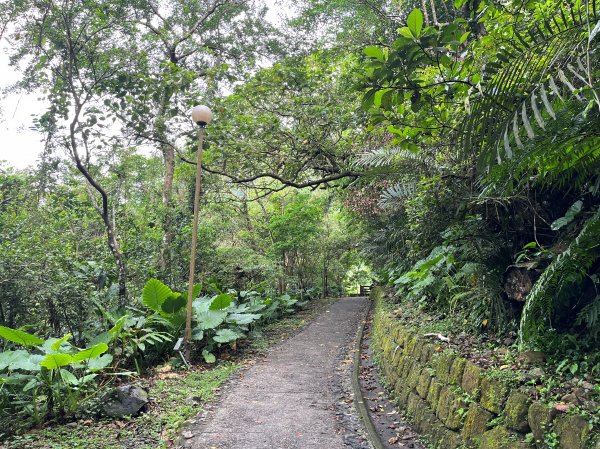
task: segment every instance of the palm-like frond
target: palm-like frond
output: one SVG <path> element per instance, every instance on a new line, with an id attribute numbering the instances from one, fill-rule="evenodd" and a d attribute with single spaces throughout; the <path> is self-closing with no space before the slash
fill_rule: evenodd
<path id="1" fill-rule="evenodd" d="M 370 168 L 391 167 L 389 168 L 397 167 L 408 162 L 417 165 L 427 164 L 428 160 L 424 154 L 420 152 L 416 153 L 408 150 L 396 147 L 391 147 L 387 148 L 379 148 L 359 154 L 355 164 L 359 167 Z"/>
<path id="2" fill-rule="evenodd" d="M 589 269 L 600 256 L 600 242 L 597 237 L 600 233 L 600 209 L 590 217 L 577 237 L 564 252 L 559 255 L 546 269 L 534 285 L 526 300 L 521 318 L 519 335 L 521 346 L 535 345 L 541 334 L 548 326 L 549 320 L 556 305 L 561 301 L 567 300 L 572 296 L 573 287 L 577 286 L 586 275 Z"/>
<path id="3" fill-rule="evenodd" d="M 599 95 L 594 86 L 594 59 L 598 56 L 588 51 L 596 45 L 595 34 L 587 34 L 588 27 L 593 28 L 598 20 L 594 6 L 587 15 L 583 4 L 577 12 L 574 6 L 570 11 L 560 5 L 553 20 L 544 22 L 544 30 L 537 26 L 527 29 L 513 28 L 515 39 L 497 55 L 497 60 L 487 66 L 481 95 L 471 101 L 472 109 L 460 132 L 461 147 L 465 153 L 479 155 L 481 169 L 486 171 L 494 165 L 509 162 L 541 141 L 551 142 L 561 136 L 555 132 L 561 128 L 552 122 L 560 121 L 568 124 L 592 102 L 600 109 Z"/>
<path id="4" fill-rule="evenodd" d="M 381 208 L 388 208 L 393 207 L 397 205 L 403 201 L 417 190 L 417 182 L 411 182 L 405 183 L 399 182 L 383 190 L 378 202 L 378 206 Z"/>

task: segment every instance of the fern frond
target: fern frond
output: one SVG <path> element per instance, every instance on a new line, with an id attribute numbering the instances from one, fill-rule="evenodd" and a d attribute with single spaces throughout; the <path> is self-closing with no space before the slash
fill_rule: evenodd
<path id="1" fill-rule="evenodd" d="M 359 154 L 355 164 L 360 167 L 370 168 L 390 167 L 394 167 L 406 162 L 413 162 L 417 164 L 425 164 L 428 162 L 426 157 L 421 152 L 417 153 L 396 147 L 391 147 L 389 148 L 379 148 Z"/>
<path id="2" fill-rule="evenodd" d="M 521 152 L 527 151 L 541 139 L 548 141 L 562 136 L 553 133 L 559 126 L 548 127 L 549 122 L 558 120 L 569 121 L 584 110 L 589 102 L 595 102 L 600 109 L 599 97 L 589 73 L 593 73 L 587 65 L 588 48 L 587 19 L 591 21 L 593 27 L 598 21 L 595 11 L 590 11 L 590 17 L 585 16 L 585 8 L 581 7 L 576 16 L 559 5 L 553 25 L 546 21 L 544 30 L 538 27 L 525 29 L 514 26 L 513 30 L 519 44 L 514 43 L 512 52 L 507 48 L 500 50 L 495 61 L 488 65 L 482 94 L 471 101 L 471 112 L 463 124 L 460 134 L 460 143 L 465 153 L 478 155 L 481 172 L 511 160 Z M 593 47 L 589 64 L 593 67 L 597 56 Z M 559 109 L 571 111 L 573 115 L 558 114 Z M 573 110 L 573 104 L 578 104 L 578 109 Z"/>
<path id="3" fill-rule="evenodd" d="M 600 333 L 600 295 L 597 295 L 591 303 L 582 308 L 577 317 L 575 324 L 578 325 L 583 325 L 596 336 Z"/>
<path id="4" fill-rule="evenodd" d="M 417 190 L 417 183 L 413 182 L 409 183 L 397 183 L 392 186 L 387 188 L 383 191 L 381 196 L 378 202 L 378 206 L 382 208 L 387 208 L 392 207 L 399 204 L 406 198 L 412 194 Z"/>
<path id="5" fill-rule="evenodd" d="M 592 217 L 588 219 L 580 233 L 564 252 L 557 256 L 536 282 L 526 299 L 520 322 L 519 337 L 519 345 L 523 347 L 536 345 L 545 329 L 547 329 L 553 311 L 558 302 L 571 299 L 571 294 L 574 288 L 579 284 L 595 261 L 600 257 L 600 241 L 598 237 L 600 233 L 600 208 Z"/>

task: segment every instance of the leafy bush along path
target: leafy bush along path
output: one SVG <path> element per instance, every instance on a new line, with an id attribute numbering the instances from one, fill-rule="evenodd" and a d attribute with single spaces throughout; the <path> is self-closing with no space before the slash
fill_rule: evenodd
<path id="1" fill-rule="evenodd" d="M 251 448 L 256 449 L 271 448 L 334 449 L 352 447 L 369 447 L 362 438 L 362 430 L 352 410 L 347 407 L 352 398 L 346 395 L 342 376 L 337 375 L 341 366 L 347 366 L 352 361 L 347 352 L 355 337 L 358 324 L 363 317 L 368 303 L 365 298 L 343 298 L 334 303 L 320 316 L 301 332 L 276 348 L 263 360 L 242 374 L 238 382 L 232 384 L 219 405 L 200 422 L 190 426 L 183 432 L 183 446 L 192 449 L 211 448 L 226 449 Z"/>

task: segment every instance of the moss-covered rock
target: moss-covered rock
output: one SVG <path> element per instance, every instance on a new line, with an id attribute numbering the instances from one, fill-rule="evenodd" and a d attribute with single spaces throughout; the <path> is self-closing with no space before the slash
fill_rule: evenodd
<path id="1" fill-rule="evenodd" d="M 405 336 L 404 329 L 400 326 L 396 325 L 393 331 L 393 333 L 394 339 L 396 343 L 400 348 L 404 347 Z"/>
<path id="2" fill-rule="evenodd" d="M 554 414 L 548 405 L 541 402 L 534 402 L 529 406 L 528 413 L 528 423 L 533 434 L 537 444 L 541 446 L 544 439 L 544 435 L 549 428 L 553 420 Z"/>
<path id="3" fill-rule="evenodd" d="M 554 429 L 559 438 L 559 447 L 562 449 L 581 449 L 585 448 L 587 439 L 589 432 L 589 425 L 587 420 L 581 416 L 577 415 L 564 415 L 557 418 L 554 423 Z"/>
<path id="4" fill-rule="evenodd" d="M 450 406 L 451 400 L 451 391 L 447 386 L 443 386 L 441 389 L 436 410 L 436 416 L 443 422 L 446 420 Z"/>
<path id="5" fill-rule="evenodd" d="M 420 398 L 426 399 L 429 389 L 432 378 L 427 369 L 423 369 L 417 383 L 416 388 L 417 393 L 422 397 Z"/>
<path id="6" fill-rule="evenodd" d="M 461 429 L 463 425 L 464 419 L 465 414 L 467 410 L 467 405 L 462 398 L 452 391 L 449 396 L 450 402 L 447 416 L 444 422 L 448 428 L 455 431 Z"/>
<path id="7" fill-rule="evenodd" d="M 405 354 L 410 356 L 412 353 L 417 342 L 417 338 L 414 336 L 412 336 L 407 339 L 406 344 L 405 344 L 403 349 Z"/>
<path id="8" fill-rule="evenodd" d="M 505 402 L 508 391 L 507 385 L 498 380 L 485 378 L 481 380 L 480 386 L 481 394 L 480 405 L 487 410 L 498 415 L 503 410 L 504 402 Z"/>
<path id="9" fill-rule="evenodd" d="M 435 377 L 431 382 L 427 396 L 427 400 L 433 410 L 436 410 L 439 398 L 442 385 Z"/>
<path id="10" fill-rule="evenodd" d="M 526 395 L 518 391 L 514 391 L 509 394 L 505 407 L 505 422 L 508 428 L 515 430 L 522 433 L 527 433 L 530 429 L 527 418 L 528 418 L 528 412 L 530 404 L 529 396 Z"/>
<path id="11" fill-rule="evenodd" d="M 409 416 L 414 417 L 417 409 L 419 400 L 420 400 L 419 396 L 415 393 L 411 391 L 408 397 L 406 408 L 406 411 Z"/>
<path id="12" fill-rule="evenodd" d="M 420 359 L 421 363 L 426 364 L 430 362 L 432 354 L 434 353 L 434 347 L 432 344 L 428 343 L 424 343 L 421 351 L 421 355 Z"/>
<path id="13" fill-rule="evenodd" d="M 448 352 L 444 352 L 436 355 L 436 356 L 433 360 L 433 364 L 436 376 L 442 383 L 447 383 L 449 377 L 450 369 L 454 360 L 454 356 Z"/>
<path id="14" fill-rule="evenodd" d="M 407 380 L 407 384 L 412 388 L 416 388 L 417 385 L 423 369 L 420 364 L 419 364 L 415 362 L 412 367 L 411 371 L 408 374 Z"/>
<path id="15" fill-rule="evenodd" d="M 454 360 L 450 369 L 449 376 L 449 383 L 455 385 L 460 385 L 462 378 L 464 369 L 466 364 L 466 360 L 462 357 L 458 357 L 454 359 Z"/>
<path id="16" fill-rule="evenodd" d="M 482 369 L 473 363 L 468 360 L 465 365 L 462 377 L 461 384 L 462 389 L 468 394 L 476 400 L 479 394 L 480 385 Z"/>
<path id="17" fill-rule="evenodd" d="M 434 441 L 434 434 L 439 431 L 439 428 L 444 426 L 439 419 L 435 415 L 430 408 L 426 408 L 423 414 L 422 421 L 419 423 L 418 430 L 420 432 L 430 439 Z"/>
<path id="18" fill-rule="evenodd" d="M 523 441 L 519 440 L 516 435 L 510 433 L 506 427 L 502 426 L 499 426 L 486 432 L 481 436 L 479 449 L 525 449 L 526 445 Z"/>
<path id="19" fill-rule="evenodd" d="M 420 359 L 423 348 L 425 341 L 420 338 L 416 338 L 416 340 L 413 347 L 411 352 L 411 356 L 416 360 L 419 361 Z"/>
<path id="20" fill-rule="evenodd" d="M 464 424 L 462 432 L 462 436 L 465 441 L 471 441 L 480 437 L 487 431 L 487 425 L 494 415 L 486 410 L 482 408 L 475 403 L 471 403 L 465 418 Z"/>
<path id="21" fill-rule="evenodd" d="M 404 378 L 400 378 L 395 386 L 395 390 L 397 397 L 397 399 L 401 406 L 406 407 L 408 397 L 412 390 L 406 383 L 406 381 Z"/>
<path id="22" fill-rule="evenodd" d="M 445 429 L 441 433 L 439 437 L 438 444 L 439 448 L 450 449 L 456 449 L 462 445 L 462 440 L 458 432 L 453 431 Z"/>
<path id="23" fill-rule="evenodd" d="M 400 373 L 400 377 L 404 378 L 406 379 L 413 370 L 413 368 L 416 362 L 407 356 L 403 365 L 402 371 Z"/>
<path id="24" fill-rule="evenodd" d="M 426 402 L 419 397 L 414 405 L 413 418 L 419 429 L 423 423 L 425 419 L 426 412 L 428 409 Z"/>

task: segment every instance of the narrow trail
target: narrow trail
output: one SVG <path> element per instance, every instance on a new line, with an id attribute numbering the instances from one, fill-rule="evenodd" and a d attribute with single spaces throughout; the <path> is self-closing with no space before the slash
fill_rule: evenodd
<path id="1" fill-rule="evenodd" d="M 364 298 L 342 298 L 334 303 L 324 312 L 297 335 L 281 343 L 270 352 L 267 357 L 245 371 L 227 387 L 220 402 L 206 416 L 187 428 L 188 439 L 182 443 L 185 448 L 196 449 L 324 449 L 370 448 L 365 440 L 360 422 L 353 408 L 350 381 L 352 365 L 352 351 L 359 322 L 364 318 L 368 300 Z"/>

